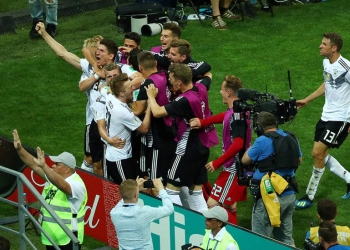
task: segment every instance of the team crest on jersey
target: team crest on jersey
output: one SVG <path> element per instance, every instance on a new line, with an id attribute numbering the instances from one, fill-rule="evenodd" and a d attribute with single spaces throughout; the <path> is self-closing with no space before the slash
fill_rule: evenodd
<path id="1" fill-rule="evenodd" d="M 333 70 L 333 76 L 335 79 L 338 75 L 338 71 L 335 67 Z"/>

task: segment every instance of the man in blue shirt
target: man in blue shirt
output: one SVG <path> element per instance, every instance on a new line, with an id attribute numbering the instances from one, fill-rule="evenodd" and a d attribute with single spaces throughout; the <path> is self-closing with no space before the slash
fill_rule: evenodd
<path id="1" fill-rule="evenodd" d="M 255 197 L 255 202 L 252 214 L 252 231 L 268 237 L 270 237 L 272 233 L 275 239 L 289 245 L 294 245 L 294 241 L 292 237 L 292 217 L 294 210 L 295 195 L 297 188 L 295 177 L 295 170 L 301 162 L 301 151 L 297 139 L 291 134 L 277 128 L 276 120 L 273 114 L 266 112 L 262 112 L 258 115 L 254 129 L 259 136 L 251 147 L 245 153 L 242 159 L 243 165 L 248 165 L 254 162 L 257 166 L 252 178 L 251 192 Z M 285 180 L 288 182 L 287 187 L 277 196 L 280 204 L 280 210 L 268 211 L 271 204 L 265 204 L 261 196 L 265 194 L 265 190 L 260 191 L 260 183 L 262 179 L 268 172 L 270 181 L 271 174 Z M 276 211 L 278 219 L 280 219 L 280 227 L 271 226 L 270 216 L 272 217 L 276 215 Z M 283 143 L 277 143 L 282 139 Z"/>

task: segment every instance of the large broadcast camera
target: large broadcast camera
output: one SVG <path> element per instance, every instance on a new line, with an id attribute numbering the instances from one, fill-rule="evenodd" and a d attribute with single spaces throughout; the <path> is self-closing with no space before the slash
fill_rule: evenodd
<path id="1" fill-rule="evenodd" d="M 252 117 L 253 117 L 263 111 L 271 113 L 276 117 L 277 124 L 283 124 L 286 122 L 293 120 L 297 112 L 296 100 L 292 99 L 288 100 L 283 100 L 279 99 L 274 95 L 267 93 L 261 93 L 257 91 L 253 90 L 247 89 L 242 88 L 237 91 L 237 95 L 239 99 L 234 101 L 234 108 L 235 112 L 242 112 L 249 111 Z M 251 101 L 253 103 L 248 103 L 247 101 Z M 252 120 L 255 121 L 255 119 Z"/>
<path id="2" fill-rule="evenodd" d="M 238 90 L 237 95 L 240 100 L 234 101 L 234 110 L 237 112 L 242 112 L 249 111 L 252 118 L 256 115 L 263 111 L 271 113 L 276 117 L 277 124 L 284 124 L 285 122 L 292 121 L 297 113 L 296 100 L 293 99 L 291 83 L 290 72 L 288 69 L 288 78 L 289 86 L 290 100 L 284 100 L 278 99 L 275 95 L 267 93 L 261 93 L 255 90 L 245 89 L 243 88 Z M 255 128 L 255 120 L 257 119 L 253 119 L 253 125 Z M 251 103 L 246 102 L 250 101 Z"/>
<path id="3" fill-rule="evenodd" d="M 264 92 L 262 93 L 255 90 L 247 89 L 242 88 L 237 90 L 237 95 L 239 99 L 234 101 L 233 106 L 235 112 L 249 112 L 253 122 L 253 129 L 256 130 L 256 118 L 259 113 L 263 111 L 268 112 L 274 115 L 276 119 L 277 124 L 283 124 L 293 120 L 297 113 L 296 101 L 293 97 L 292 92 L 290 76 L 290 72 L 288 69 L 288 75 L 290 99 L 288 100 L 282 100 L 276 97 L 275 95 Z M 250 186 L 251 184 L 252 174 L 254 171 L 255 166 L 245 166 L 241 162 L 237 168 L 238 184 L 244 186 L 242 185 Z"/>

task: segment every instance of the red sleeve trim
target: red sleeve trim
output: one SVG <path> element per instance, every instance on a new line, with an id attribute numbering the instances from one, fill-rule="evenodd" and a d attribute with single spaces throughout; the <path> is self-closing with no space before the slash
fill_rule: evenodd
<path id="1" fill-rule="evenodd" d="M 237 137 L 233 139 L 233 142 L 226 152 L 220 157 L 217 159 L 213 161 L 213 166 L 216 170 L 217 169 L 230 159 L 236 155 L 243 147 L 244 142 L 243 138 L 239 137 Z"/>
<path id="2" fill-rule="evenodd" d="M 220 113 L 214 116 L 210 117 L 206 119 L 200 119 L 201 127 L 206 127 L 212 124 L 218 124 L 223 122 L 224 118 L 226 112 L 221 112 L 223 113 Z"/>

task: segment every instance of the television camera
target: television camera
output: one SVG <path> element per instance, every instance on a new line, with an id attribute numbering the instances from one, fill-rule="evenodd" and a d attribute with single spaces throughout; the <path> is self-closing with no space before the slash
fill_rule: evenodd
<path id="1" fill-rule="evenodd" d="M 257 126 L 256 122 L 258 114 L 263 111 L 268 112 L 274 115 L 276 119 L 277 124 L 283 124 L 293 120 L 297 113 L 296 101 L 293 97 L 292 92 L 290 75 L 290 71 L 288 69 L 288 75 L 290 99 L 288 100 L 283 100 L 278 98 L 274 95 L 266 92 L 259 92 L 255 90 L 248 89 L 242 88 L 237 91 L 237 95 L 239 99 L 234 101 L 233 106 L 235 112 L 249 112 L 253 122 L 252 126 L 255 132 L 257 132 Z M 255 167 L 254 165 L 246 166 L 241 163 L 237 167 L 238 184 L 243 185 L 250 186 L 252 177 Z"/>
<path id="2" fill-rule="evenodd" d="M 316 244 L 310 239 L 305 239 L 304 242 L 304 248 L 307 250 L 325 250 L 325 248 L 320 244 L 322 243 L 318 243 Z"/>
<path id="3" fill-rule="evenodd" d="M 249 111 L 252 117 L 253 117 L 263 111 L 271 113 L 276 117 L 277 124 L 283 124 L 286 122 L 293 120 L 297 112 L 296 100 L 292 99 L 288 100 L 283 100 L 279 99 L 274 95 L 267 93 L 261 93 L 257 91 L 243 88 L 238 90 L 237 94 L 239 99 L 234 101 L 234 108 L 235 112 L 242 112 Z M 253 103 L 248 103 L 247 101 L 251 101 Z M 255 119 L 252 120 L 255 122 Z"/>

